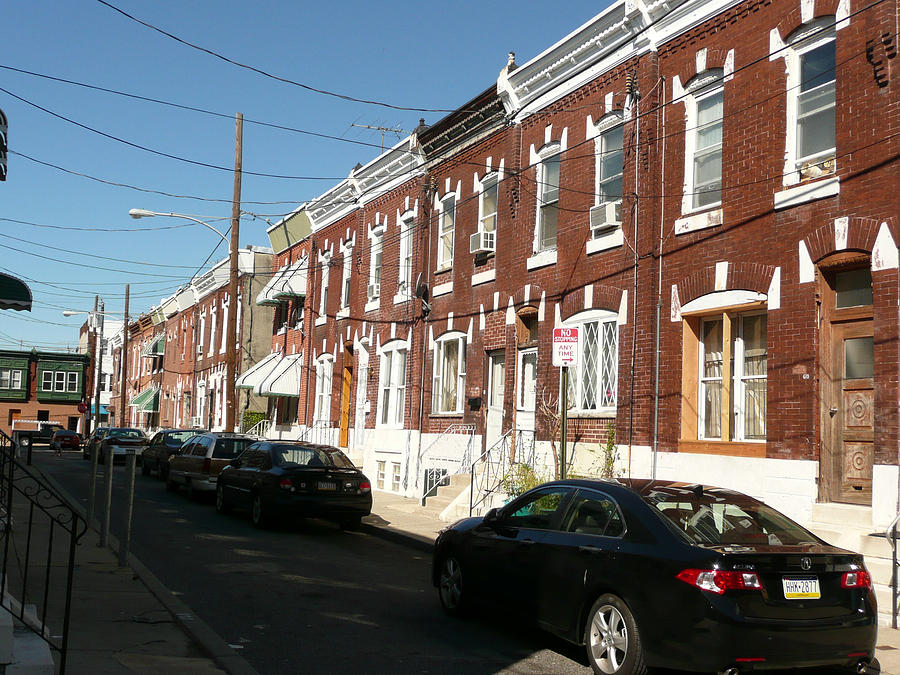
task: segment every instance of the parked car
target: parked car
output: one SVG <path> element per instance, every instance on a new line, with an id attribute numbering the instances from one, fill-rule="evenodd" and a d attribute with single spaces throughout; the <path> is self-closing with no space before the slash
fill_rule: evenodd
<path id="1" fill-rule="evenodd" d="M 63 429 L 59 429 L 54 432 L 49 443 L 50 449 L 60 453 L 64 449 L 75 450 L 79 450 L 81 445 L 81 436 L 76 432 Z"/>
<path id="2" fill-rule="evenodd" d="M 252 445 L 220 472 L 216 492 L 216 509 L 221 513 L 228 512 L 234 504 L 249 508 L 251 522 L 258 527 L 264 527 L 274 516 L 285 514 L 301 517 L 318 517 L 337 521 L 345 528 L 359 527 L 361 518 L 370 513 L 372 505 L 371 482 L 339 449 L 332 446 L 282 441 L 260 441 Z"/>
<path id="3" fill-rule="evenodd" d="M 477 597 L 490 597 L 534 619 L 542 627 L 586 648 L 588 660 L 596 673 L 644 673 L 649 666 L 736 674 L 747 670 L 830 665 L 862 672 L 873 656 L 877 627 L 877 610 L 870 577 L 861 555 L 831 546 L 780 513 L 757 500 L 735 491 L 698 485 L 649 480 L 600 481 L 584 479 L 550 482 L 534 489 L 500 509 L 492 509 L 482 518 L 466 518 L 440 533 L 435 543 L 432 574 L 443 609 L 454 616 L 465 612 Z"/>
<path id="4" fill-rule="evenodd" d="M 109 429 L 103 437 L 98 446 L 99 454 L 98 460 L 103 462 L 107 452 L 107 448 L 111 449 L 113 454 L 113 462 L 117 458 L 124 458 L 129 450 L 134 450 L 139 463 L 142 453 L 148 442 L 148 439 L 142 430 L 137 428 L 126 428 L 114 427 Z"/>
<path id="5" fill-rule="evenodd" d="M 86 460 L 89 460 L 94 452 L 96 452 L 105 434 L 109 431 L 110 427 L 97 427 L 84 442 L 82 448 L 83 453 L 82 457 Z"/>
<path id="6" fill-rule="evenodd" d="M 218 476 L 221 470 L 252 444 L 257 441 L 257 437 L 233 433 L 210 432 L 193 436 L 174 454 L 169 458 L 166 479 L 167 489 L 171 491 L 177 490 L 179 486 L 184 486 L 189 496 L 194 499 L 199 493 L 215 492 Z"/>
<path id="7" fill-rule="evenodd" d="M 63 426 L 55 422 L 36 421 L 31 423 L 37 428 L 29 429 L 13 429 L 13 440 L 17 445 L 26 450 L 35 444 L 50 443 L 54 434 L 59 430 L 65 429 Z"/>
<path id="8" fill-rule="evenodd" d="M 204 429 L 165 429 L 156 432 L 151 438 L 147 446 L 142 453 L 142 475 L 150 475 L 151 471 L 156 471 L 158 479 L 165 480 L 167 475 L 169 458 L 176 453 L 183 444 L 198 434 L 205 433 Z"/>

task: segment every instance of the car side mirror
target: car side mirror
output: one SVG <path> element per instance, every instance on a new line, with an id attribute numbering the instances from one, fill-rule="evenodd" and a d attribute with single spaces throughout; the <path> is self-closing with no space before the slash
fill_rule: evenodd
<path id="1" fill-rule="evenodd" d="M 500 519 L 500 511 L 496 508 L 492 508 L 487 512 L 483 518 L 483 522 L 486 524 L 493 524 L 497 523 Z"/>
<path id="2" fill-rule="evenodd" d="M 236 468 L 240 468 L 242 463 L 240 459 L 235 459 L 230 462 L 231 467 Z"/>

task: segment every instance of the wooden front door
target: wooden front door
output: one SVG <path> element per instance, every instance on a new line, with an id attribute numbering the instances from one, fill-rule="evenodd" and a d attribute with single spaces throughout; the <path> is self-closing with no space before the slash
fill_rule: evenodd
<path id="1" fill-rule="evenodd" d="M 825 285 L 822 293 L 823 310 L 821 400 L 822 444 L 820 475 L 820 498 L 829 501 L 871 505 L 874 450 L 875 400 L 874 376 L 875 372 L 873 316 L 871 277 L 868 267 L 844 268 L 824 272 Z"/>
<path id="2" fill-rule="evenodd" d="M 343 370 L 340 417 L 339 438 L 339 446 L 342 448 L 348 448 L 349 432 L 350 403 L 352 388 L 352 365 L 344 365 Z"/>
<path id="3" fill-rule="evenodd" d="M 505 387 L 505 353 L 502 349 L 488 354 L 488 383 L 485 432 L 485 450 L 490 449 L 495 442 L 501 437 L 503 430 Z"/>

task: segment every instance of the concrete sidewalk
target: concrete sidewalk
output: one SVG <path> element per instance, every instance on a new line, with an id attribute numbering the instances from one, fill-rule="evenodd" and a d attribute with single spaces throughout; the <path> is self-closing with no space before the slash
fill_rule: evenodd
<path id="1" fill-rule="evenodd" d="M 234 675 L 254 675 L 256 671 L 170 591 L 135 556 L 129 556 L 129 567 L 119 567 L 114 550 L 118 550 L 118 542 L 111 537 L 111 548 L 99 548 L 99 535 L 90 528 L 81 540 L 77 550 L 68 657 L 68 672 L 76 674 L 128 674 L 157 675 L 162 671 L 175 675 L 188 675 L 225 672 Z M 422 513 L 416 501 L 385 493 L 375 493 L 373 513 L 363 520 L 363 531 L 427 552 L 431 550 L 437 533 L 447 524 Z M 869 669 L 891 675 L 900 675 L 900 631 L 881 627 L 876 655 L 882 670 Z"/>

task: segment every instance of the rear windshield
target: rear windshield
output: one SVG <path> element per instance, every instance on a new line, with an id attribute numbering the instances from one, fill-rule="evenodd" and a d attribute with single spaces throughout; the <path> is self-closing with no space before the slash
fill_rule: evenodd
<path id="1" fill-rule="evenodd" d="M 795 545 L 817 543 L 815 536 L 780 513 L 760 502 L 747 496 L 729 493 L 666 489 L 652 491 L 643 498 L 665 516 L 668 522 L 693 543 L 711 545 Z"/>
<path id="2" fill-rule="evenodd" d="M 166 434 L 164 438 L 166 444 L 175 447 L 179 447 L 186 441 L 196 435 L 196 432 L 190 431 L 180 431 Z"/>
<path id="3" fill-rule="evenodd" d="M 141 430 L 137 429 L 114 428 L 109 431 L 107 435 L 110 437 L 133 438 L 143 438 L 144 434 Z"/>
<path id="4" fill-rule="evenodd" d="M 336 449 L 330 449 L 289 445 L 275 446 L 274 453 L 276 465 L 286 468 L 301 466 L 324 467 L 355 468 L 352 462 L 340 451 Z"/>
<path id="5" fill-rule="evenodd" d="M 234 438 L 220 438 L 216 440 L 212 458 L 231 459 L 242 453 L 248 446 L 256 441 L 252 439 Z"/>

